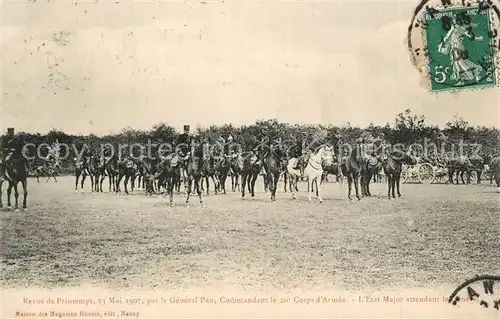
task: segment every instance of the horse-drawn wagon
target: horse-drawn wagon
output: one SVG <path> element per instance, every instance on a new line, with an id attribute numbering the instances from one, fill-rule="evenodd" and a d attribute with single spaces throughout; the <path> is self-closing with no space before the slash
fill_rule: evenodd
<path id="1" fill-rule="evenodd" d="M 447 182 L 448 178 L 448 172 L 447 168 L 433 165 L 429 163 L 420 163 L 412 166 L 410 165 L 403 165 L 402 170 L 401 176 L 403 183 L 415 183 L 430 184 L 434 182 L 443 183 Z"/>

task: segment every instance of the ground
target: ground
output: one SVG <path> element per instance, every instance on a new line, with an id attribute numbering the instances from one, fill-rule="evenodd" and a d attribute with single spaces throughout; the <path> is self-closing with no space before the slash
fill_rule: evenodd
<path id="1" fill-rule="evenodd" d="M 1 234 L 2 287 L 69 287 L 84 284 L 113 288 L 137 287 L 166 289 L 198 287 L 229 287 L 244 290 L 338 289 L 405 287 L 423 288 L 444 284 L 456 285 L 477 274 L 500 274 L 499 238 L 500 226 L 498 195 L 489 183 L 482 185 L 402 185 L 402 198 L 391 200 L 385 198 L 387 184 L 372 184 L 372 198 L 348 201 L 346 186 L 328 182 L 324 187 L 324 203 L 308 202 L 303 190 L 294 201 L 289 193 L 283 193 L 281 181 L 276 202 L 271 202 L 261 183 L 257 184 L 256 198 L 242 200 L 238 193 L 205 196 L 203 207 L 193 198 L 189 206 L 185 207 L 183 195 L 174 197 L 175 207 L 168 206 L 168 199 L 160 196 L 147 196 L 138 191 L 130 195 L 96 194 L 89 191 L 90 185 L 85 186 L 85 193 L 74 193 L 74 177 L 60 177 L 57 183 L 29 179 L 28 212 L 0 211 Z"/>

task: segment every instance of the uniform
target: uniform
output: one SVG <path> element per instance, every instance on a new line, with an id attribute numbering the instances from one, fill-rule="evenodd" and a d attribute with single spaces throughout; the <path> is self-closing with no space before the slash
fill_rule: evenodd
<path id="1" fill-rule="evenodd" d="M 2 138 L 2 159 L 5 159 L 5 162 L 9 162 L 13 158 L 22 158 L 22 152 L 24 144 L 22 140 L 19 135 L 14 135 L 14 129 L 10 128 L 9 127 L 7 135 Z"/>
<path id="2" fill-rule="evenodd" d="M 192 140 L 192 138 L 189 133 L 189 125 L 184 125 L 184 133 L 179 135 L 177 138 L 176 143 L 176 154 L 183 156 L 186 156 L 190 151 Z M 183 179 L 186 180 L 187 178 L 187 172 L 185 167 L 181 167 L 181 174 Z"/>
<path id="3" fill-rule="evenodd" d="M 192 138 L 189 133 L 189 126 L 185 124 L 184 129 L 184 133 L 179 135 L 176 141 L 176 143 L 177 151 L 181 152 L 183 157 L 189 153 L 189 152 L 192 140 Z"/>

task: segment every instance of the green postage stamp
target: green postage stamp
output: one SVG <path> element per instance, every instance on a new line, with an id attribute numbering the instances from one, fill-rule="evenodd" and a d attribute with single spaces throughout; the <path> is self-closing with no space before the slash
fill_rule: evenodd
<path id="1" fill-rule="evenodd" d="M 430 82 L 432 91 L 439 91 L 465 87 L 474 87 L 496 85 L 494 54 L 492 48 L 492 31 L 490 27 L 489 10 L 482 10 L 478 7 L 463 7 L 457 8 L 440 10 L 432 15 L 428 13 L 425 14 L 425 22 L 426 26 L 425 33 L 428 50 L 428 58 Z"/>
<path id="2" fill-rule="evenodd" d="M 428 84 L 430 91 L 434 92 L 484 88 L 498 85 L 498 69 L 500 45 L 499 32 L 498 34 L 500 12 L 495 1 L 489 0 L 464 1 L 442 0 L 423 0 L 416 9 L 408 31 L 408 44 L 411 55 L 412 62 L 419 72 L 424 75 Z"/>

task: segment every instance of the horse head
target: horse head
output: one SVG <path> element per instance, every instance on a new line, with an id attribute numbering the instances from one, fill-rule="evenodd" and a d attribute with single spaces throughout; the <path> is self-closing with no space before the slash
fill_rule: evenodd
<path id="1" fill-rule="evenodd" d="M 320 164 L 324 167 L 333 165 L 335 155 L 332 146 L 328 144 L 325 144 L 318 146 L 314 152 L 309 156 L 309 161 L 311 161 Z"/>

